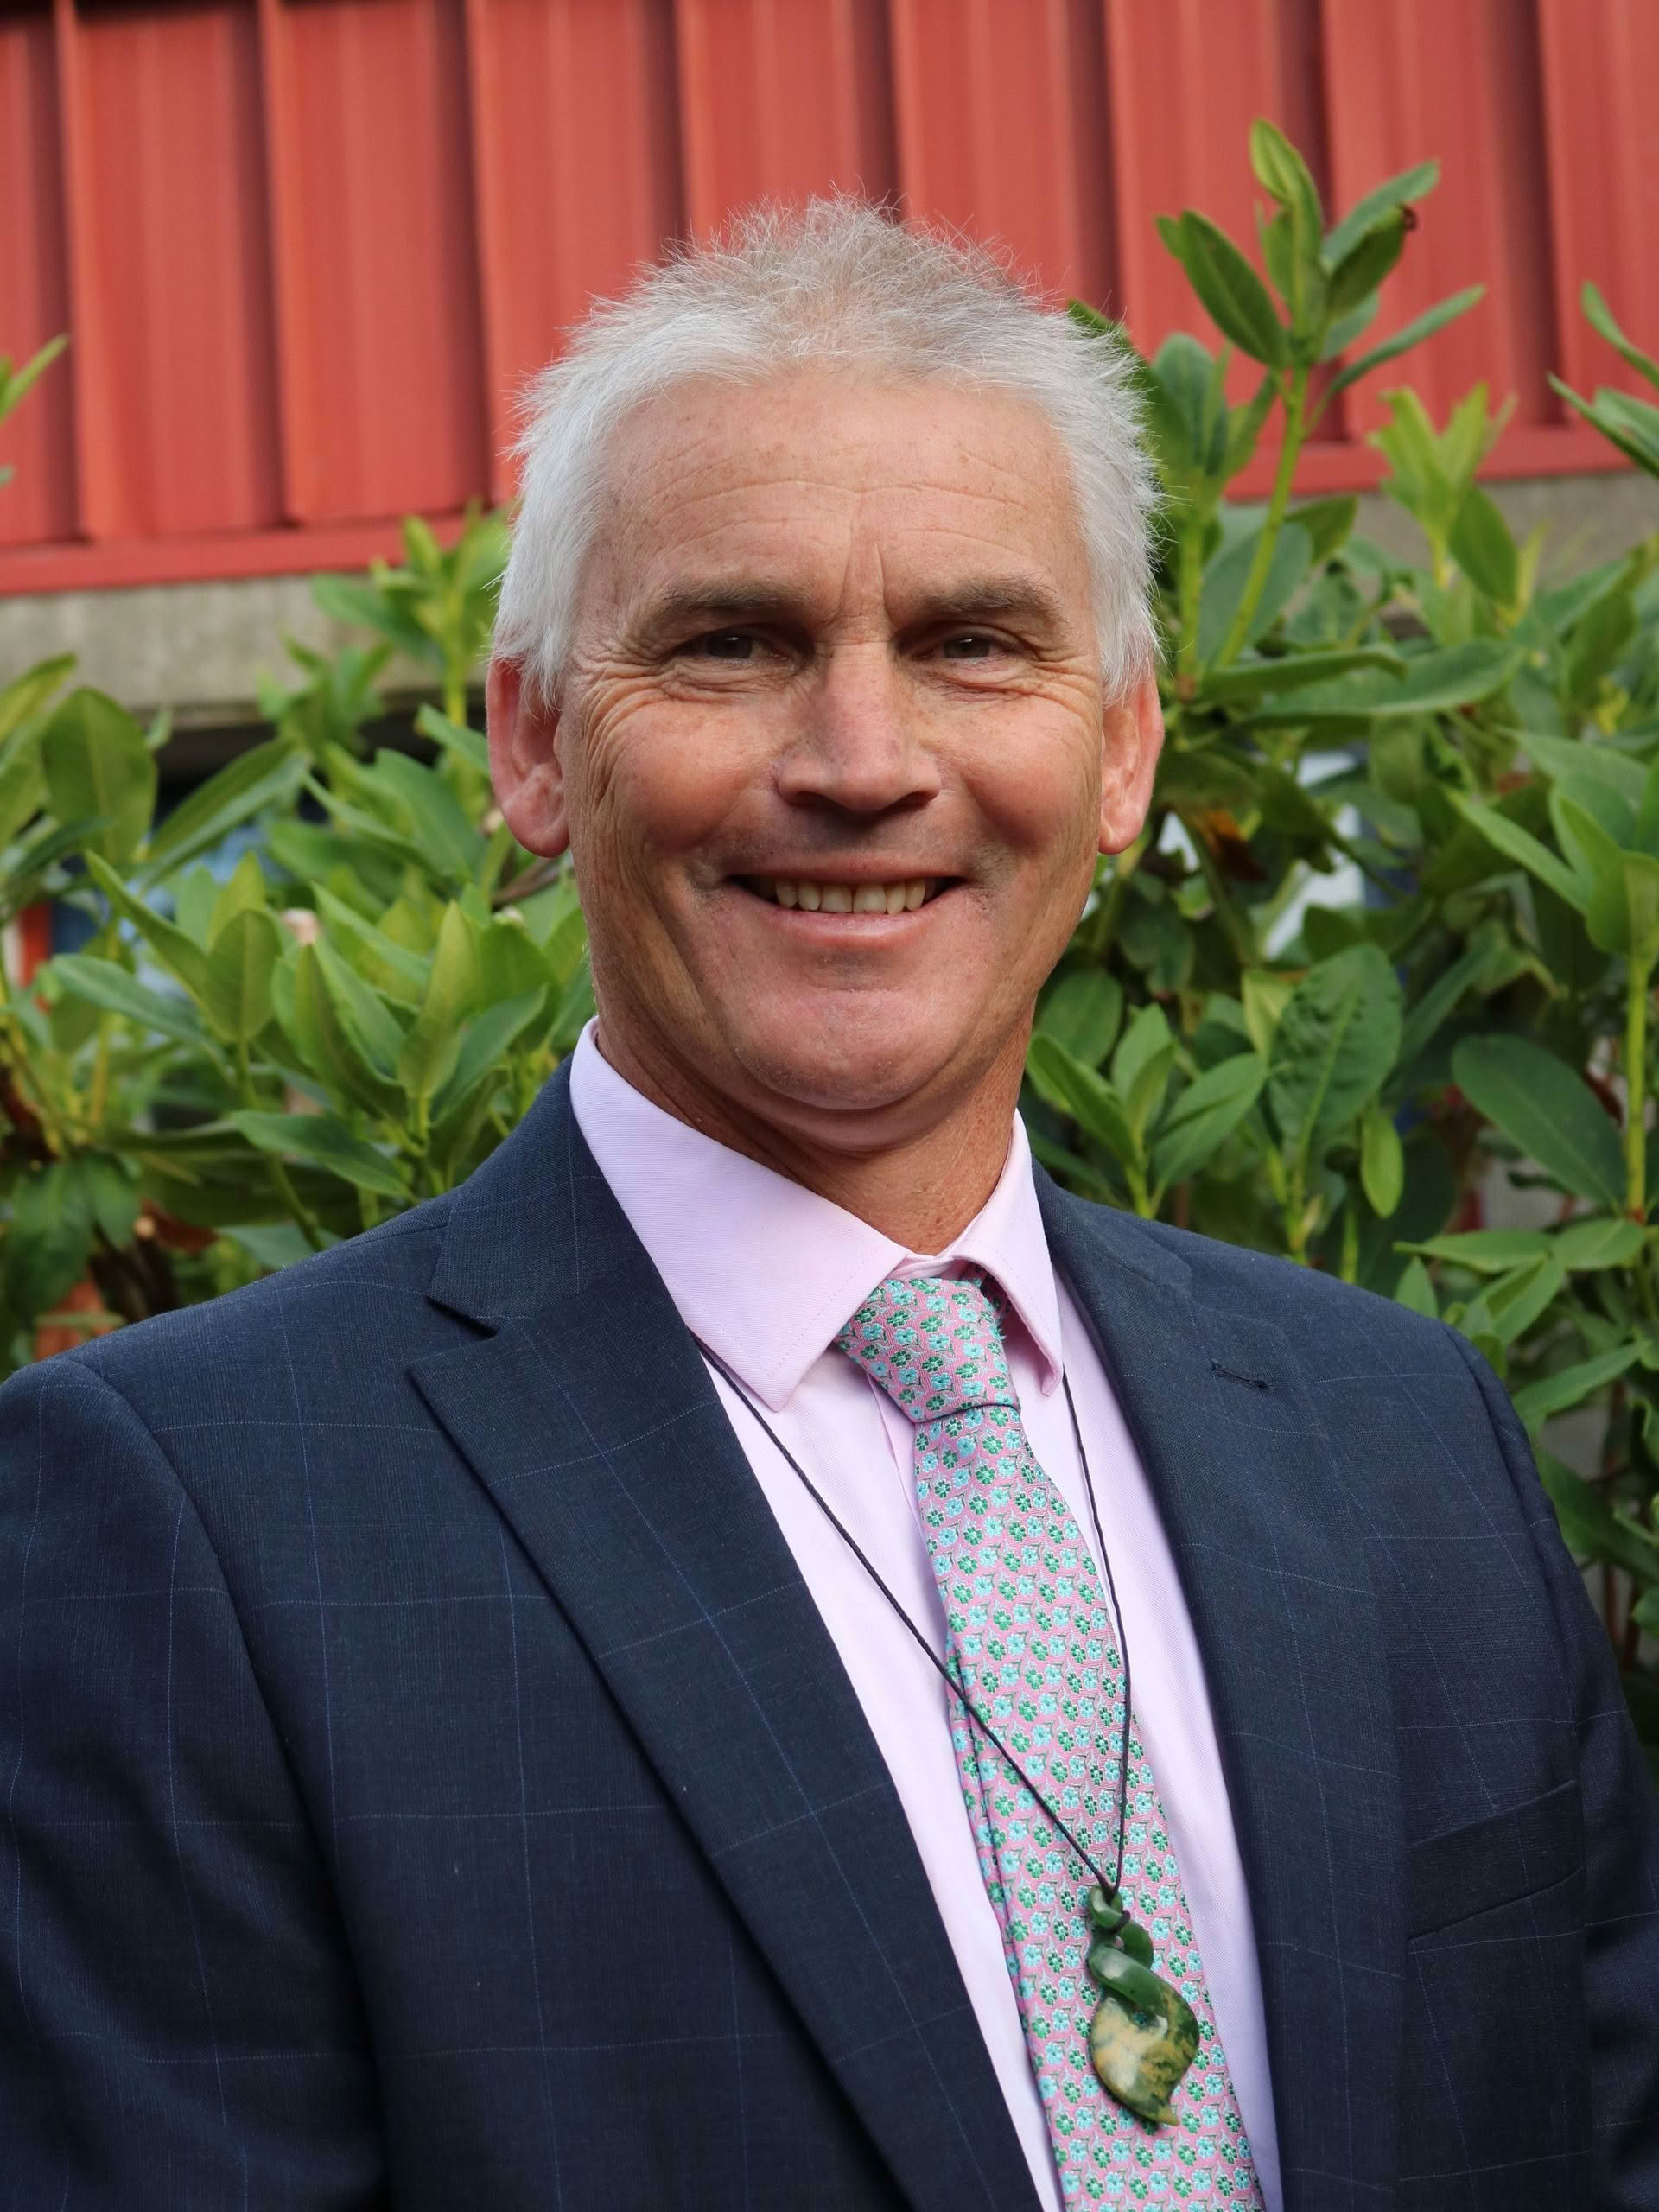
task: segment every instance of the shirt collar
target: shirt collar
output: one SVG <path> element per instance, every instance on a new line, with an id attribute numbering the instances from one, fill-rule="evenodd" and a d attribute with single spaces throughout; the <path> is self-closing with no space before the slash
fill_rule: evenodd
<path id="1" fill-rule="evenodd" d="M 1062 1369 L 1058 1298 L 1033 1184 L 1028 1141 L 1016 1115 L 1005 1167 L 986 1205 L 944 1253 L 916 1255 L 834 1203 L 698 1132 L 644 1097 L 603 1058 L 591 1021 L 579 1038 L 571 1068 L 571 1105 L 585 1142 L 690 1331 L 773 1411 L 780 1410 L 864 1299 L 890 1274 L 939 1274 L 976 1265 L 996 1280 L 1034 1345 L 1045 1394 L 1058 1387 Z"/>

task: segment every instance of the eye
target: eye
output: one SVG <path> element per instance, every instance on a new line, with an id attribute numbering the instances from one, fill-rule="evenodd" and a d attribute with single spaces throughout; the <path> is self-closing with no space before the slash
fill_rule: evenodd
<path id="1" fill-rule="evenodd" d="M 987 659 L 997 650 L 998 641 L 987 633 L 968 632 L 949 637 L 941 643 L 942 658 L 958 660 Z"/>
<path id="2" fill-rule="evenodd" d="M 745 631 L 730 630 L 710 632 L 688 641 L 681 650 L 687 654 L 732 662 L 752 660 L 757 650 L 757 641 L 752 633 Z"/>

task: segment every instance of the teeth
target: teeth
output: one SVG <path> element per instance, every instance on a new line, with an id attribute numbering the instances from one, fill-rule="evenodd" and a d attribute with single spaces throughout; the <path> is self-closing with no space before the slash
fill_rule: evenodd
<path id="1" fill-rule="evenodd" d="M 781 878 L 751 878 L 754 890 L 788 910 L 894 916 L 918 909 L 938 886 L 940 879 L 907 879 L 887 884 L 837 884 Z"/>

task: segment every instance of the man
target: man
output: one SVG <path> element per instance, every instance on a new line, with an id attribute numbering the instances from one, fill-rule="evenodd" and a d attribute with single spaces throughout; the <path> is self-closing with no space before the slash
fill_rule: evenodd
<path id="1" fill-rule="evenodd" d="M 1033 1004 L 1109 852 L 1140 829 L 1161 736 L 1147 609 L 1146 480 L 1118 362 L 967 251 L 838 203 L 677 259 L 588 324 L 538 391 L 488 705 L 499 804 L 526 847 L 574 856 L 601 1014 L 521 1129 L 460 1192 L 238 1297 L 111 1338 L 20 1377 L 1 1401 L 5 1964 L 0 1977 L 0 2166 L 12 2207 L 1007 2207 L 1154 2202 L 1287 2208 L 1647 2206 L 1659 2202 L 1659 1835 L 1611 1662 L 1500 1389 L 1459 1337 L 1316 1275 L 1078 1203 L 1035 1172 L 1014 1109 Z"/>

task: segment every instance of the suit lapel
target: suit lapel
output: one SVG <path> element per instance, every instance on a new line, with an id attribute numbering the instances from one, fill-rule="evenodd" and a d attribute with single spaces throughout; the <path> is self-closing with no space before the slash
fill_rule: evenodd
<path id="1" fill-rule="evenodd" d="M 485 1485 L 579 1636 L 746 1924 L 917 2212 L 1034 2204 L 1029 2174 L 895 1791 L 833 1645 L 672 1303 L 583 1147 L 558 1077 L 519 1131 L 459 1195 L 429 1294 L 494 1332 L 419 1364 L 412 1375 L 427 1403 Z"/>
<path id="2" fill-rule="evenodd" d="M 1066 1197 L 1039 1176 L 1050 1248 L 1089 1319 L 1141 1455 L 1171 1542 L 1205 1664 L 1252 1908 L 1287 2212 L 1319 2212 L 1390 2200 L 1397 2164 L 1395 2107 L 1404 1933 L 1397 1776 L 1387 1666 L 1361 1532 L 1346 1503 L 1338 1465 L 1279 1331 L 1268 1320 L 1203 1301 L 1186 1262 L 1138 1224 Z"/>

